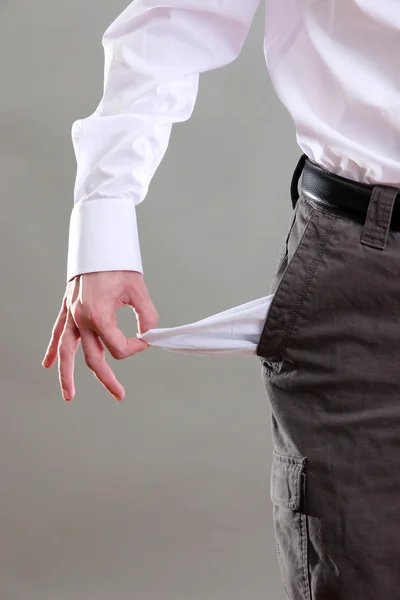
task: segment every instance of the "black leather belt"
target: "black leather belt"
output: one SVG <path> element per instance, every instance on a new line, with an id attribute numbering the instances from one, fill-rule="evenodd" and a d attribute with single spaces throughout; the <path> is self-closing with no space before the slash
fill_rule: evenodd
<path id="1" fill-rule="evenodd" d="M 371 195 L 374 185 L 359 183 L 326 171 L 303 155 L 300 159 L 293 176 L 291 190 L 293 207 L 297 200 L 296 195 L 298 180 L 302 174 L 300 187 L 301 193 L 308 200 L 318 206 L 326 206 L 332 212 L 342 215 L 364 224 Z M 400 187 L 399 187 L 393 210 L 390 229 L 395 230 L 400 230 Z"/>

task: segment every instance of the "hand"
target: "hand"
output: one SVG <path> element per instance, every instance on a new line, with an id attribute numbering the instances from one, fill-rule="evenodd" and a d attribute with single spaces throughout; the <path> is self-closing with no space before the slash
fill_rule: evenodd
<path id="1" fill-rule="evenodd" d="M 116 310 L 125 305 L 131 306 L 136 315 L 139 334 L 157 326 L 158 315 L 150 297 L 141 273 L 134 271 L 108 271 L 83 274 L 68 282 L 60 311 L 55 323 L 47 351 L 42 363 L 45 368 L 50 368 L 59 356 L 59 378 L 64 400 L 70 400 L 75 396 L 74 373 L 74 364 L 75 356 L 81 340 L 86 364 L 109 392 L 119 401 L 126 395 L 124 389 L 105 360 L 105 346 L 113 357 L 120 360 L 149 348 L 147 343 L 137 338 L 127 338 L 117 326 Z"/>

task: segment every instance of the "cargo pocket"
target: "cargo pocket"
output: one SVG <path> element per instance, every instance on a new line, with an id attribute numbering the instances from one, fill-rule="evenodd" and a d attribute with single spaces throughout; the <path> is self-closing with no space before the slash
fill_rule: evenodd
<path id="1" fill-rule="evenodd" d="M 290 600 L 311 600 L 308 566 L 308 529 L 306 509 L 306 458 L 283 456 L 274 451 L 271 472 L 271 499 L 273 503 L 273 517 L 277 551 L 279 564 L 286 593 Z"/>

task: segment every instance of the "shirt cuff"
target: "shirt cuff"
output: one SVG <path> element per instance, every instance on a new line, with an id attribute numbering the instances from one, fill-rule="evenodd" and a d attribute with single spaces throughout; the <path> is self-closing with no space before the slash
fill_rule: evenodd
<path id="1" fill-rule="evenodd" d="M 82 201 L 74 205 L 70 219 L 67 270 L 67 282 L 79 274 L 93 272 L 120 270 L 143 271 L 139 242 L 135 203 L 131 200 L 118 198 L 114 199 L 107 198 L 86 201 Z"/>

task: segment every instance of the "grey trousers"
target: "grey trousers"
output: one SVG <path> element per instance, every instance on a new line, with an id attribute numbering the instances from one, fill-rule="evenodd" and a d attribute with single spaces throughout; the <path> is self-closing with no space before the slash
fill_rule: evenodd
<path id="1" fill-rule="evenodd" d="M 261 361 L 263 381 L 271 409 L 273 445 L 271 493 L 278 559 L 287 596 L 290 600 L 400 600 L 400 232 L 390 230 L 390 220 L 397 189 L 375 185 L 365 223 L 339 215 L 301 195 L 295 207 L 270 290 L 275 296 L 267 317 L 257 351 Z"/>

